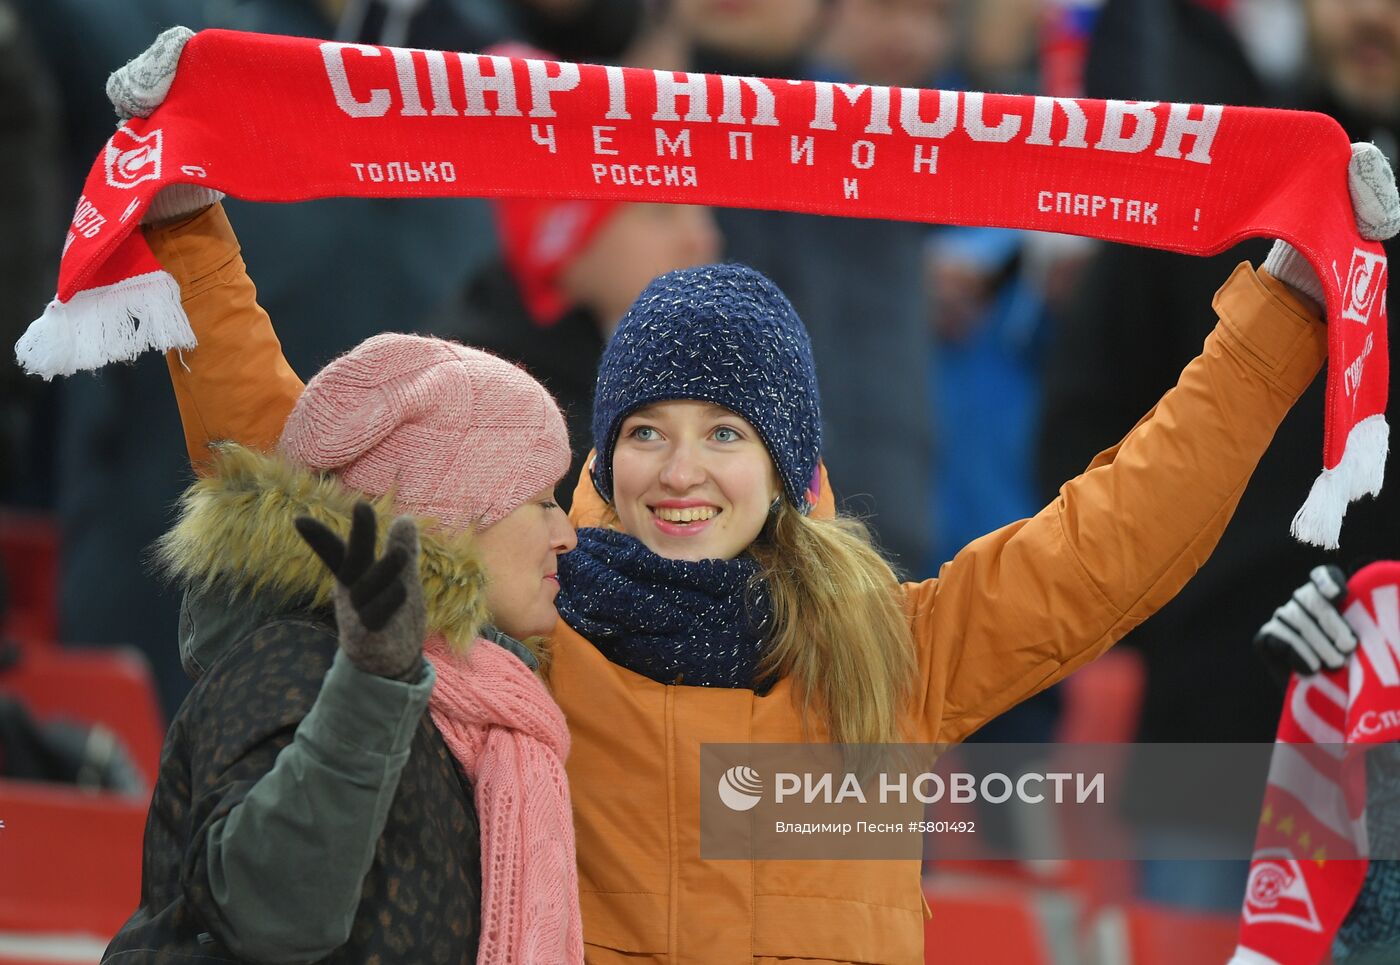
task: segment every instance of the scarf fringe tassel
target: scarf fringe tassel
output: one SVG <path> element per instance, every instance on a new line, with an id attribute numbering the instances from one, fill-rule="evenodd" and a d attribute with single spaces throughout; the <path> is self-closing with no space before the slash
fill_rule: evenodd
<path id="1" fill-rule="evenodd" d="M 122 280 L 115 284 L 78 292 L 67 302 L 51 301 L 40 318 L 33 321 L 16 345 L 16 360 L 25 371 L 47 379 L 99 368 L 111 362 L 132 360 L 147 350 L 192 349 L 197 343 L 181 303 L 179 284 L 168 272 L 158 271 Z"/>
<path id="2" fill-rule="evenodd" d="M 1316 479 L 1304 504 L 1293 519 L 1291 531 L 1295 539 L 1328 549 L 1337 549 L 1343 519 L 1350 502 L 1364 495 L 1377 495 L 1382 486 L 1389 441 L 1389 428 L 1383 415 L 1375 415 L 1358 422 L 1348 436 L 1342 459 L 1336 467 L 1324 470 Z"/>

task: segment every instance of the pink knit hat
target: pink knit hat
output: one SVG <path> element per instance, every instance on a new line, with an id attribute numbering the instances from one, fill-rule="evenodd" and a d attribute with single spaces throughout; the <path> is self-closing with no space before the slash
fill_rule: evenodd
<path id="1" fill-rule="evenodd" d="M 396 504 L 404 512 L 430 517 L 457 528 L 485 529 L 540 491 L 554 486 L 568 468 L 570 455 L 565 424 L 555 401 L 537 381 L 520 368 L 491 354 L 442 339 L 400 334 L 376 335 L 330 363 L 309 382 L 283 429 L 278 449 L 290 460 L 312 470 L 334 472 L 347 486 L 374 497 L 393 491 Z"/>

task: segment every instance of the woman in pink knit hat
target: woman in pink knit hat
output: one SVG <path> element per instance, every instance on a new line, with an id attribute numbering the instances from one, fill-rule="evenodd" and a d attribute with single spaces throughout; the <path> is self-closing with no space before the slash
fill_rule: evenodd
<path id="1" fill-rule="evenodd" d="M 179 522 L 160 542 L 161 561 L 187 591 L 181 629 L 181 659 L 197 683 L 171 726 L 148 819 L 140 907 L 108 947 L 104 961 L 582 962 L 582 946 L 570 803 L 564 765 L 570 743 L 563 716 L 537 676 L 539 643 L 556 621 L 557 559 L 577 541 L 552 492 L 570 462 L 567 434 L 555 400 L 524 370 L 487 353 L 438 339 L 388 333 L 370 339 L 326 367 L 307 385 L 271 455 L 230 443 L 216 447 L 201 479 L 185 493 Z M 381 539 L 376 515 L 399 515 Z"/>

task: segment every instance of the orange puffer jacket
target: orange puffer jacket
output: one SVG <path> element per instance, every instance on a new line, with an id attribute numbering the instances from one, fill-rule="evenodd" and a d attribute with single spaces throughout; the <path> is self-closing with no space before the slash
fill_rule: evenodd
<path id="1" fill-rule="evenodd" d="M 991 718 L 1088 663 L 1171 598 L 1209 556 L 1280 420 L 1317 373 L 1326 353 L 1325 329 L 1280 283 L 1241 264 L 1214 299 L 1220 321 L 1180 380 L 1117 446 L 1102 453 L 1041 512 L 970 543 L 931 580 L 903 587 L 919 672 L 907 730 L 920 742 L 958 742 Z M 580 886 L 588 961 L 595 963 L 767 963 L 785 960 L 918 964 L 923 962 L 923 906 L 917 861 L 702 861 L 699 856 L 701 743 L 801 742 L 804 730 L 787 680 L 767 692 L 662 685 L 618 667 L 561 621 L 553 638 L 552 688 L 569 721 L 573 748 L 568 764 L 577 830 Z M 200 347 L 169 359 L 192 460 L 198 465 L 211 439 L 231 438 L 250 446 L 271 447 L 301 390 L 255 297 L 227 222 L 218 206 L 194 219 L 148 233 L 158 258 L 178 278 Z M 575 495 L 574 518 L 579 525 L 597 524 L 602 505 L 585 481 Z"/>

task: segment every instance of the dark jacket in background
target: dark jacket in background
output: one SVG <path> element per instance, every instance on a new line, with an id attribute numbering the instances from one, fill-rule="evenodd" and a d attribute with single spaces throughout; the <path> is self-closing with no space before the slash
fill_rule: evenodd
<path id="1" fill-rule="evenodd" d="M 572 490 L 592 445 L 591 409 L 598 364 L 604 345 L 597 317 L 588 309 L 573 307 L 551 326 L 539 326 L 530 316 L 515 280 L 502 262 L 490 265 L 426 324 L 423 330 L 489 351 L 522 365 L 549 390 L 565 415 L 571 449 L 571 464 L 558 489 L 558 498 L 567 511 L 572 501 Z"/>
<path id="2" fill-rule="evenodd" d="M 10 349 L 54 292 L 68 199 L 60 199 L 56 96 L 51 78 L 42 63 L 26 22 L 10 0 L 0 0 L 0 222 L 5 226 L 0 235 L 0 338 L 7 349 L 0 358 L 0 502 L 45 505 L 52 486 L 51 467 L 35 466 L 28 456 L 29 441 L 34 435 L 52 433 L 52 425 L 25 418 L 55 394 L 52 386 L 22 374 Z"/>

